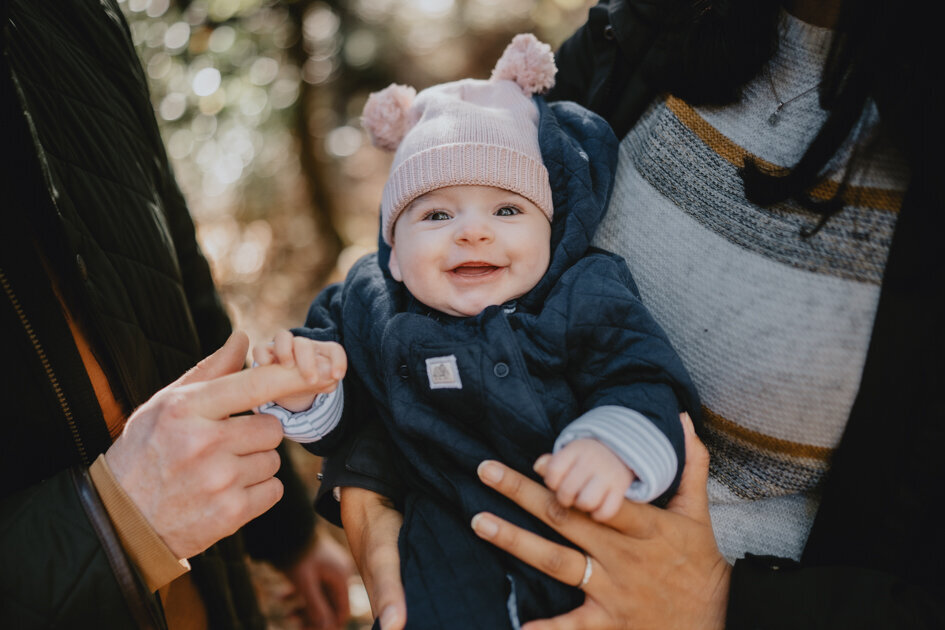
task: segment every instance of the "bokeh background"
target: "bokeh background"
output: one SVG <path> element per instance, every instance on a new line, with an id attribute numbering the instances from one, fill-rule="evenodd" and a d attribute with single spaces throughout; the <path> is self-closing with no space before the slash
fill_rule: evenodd
<path id="1" fill-rule="evenodd" d="M 502 50 L 517 32 L 531 32 L 555 48 L 586 19 L 589 0 L 119 0 L 150 83 L 152 101 L 175 172 L 197 225 L 198 237 L 233 321 L 256 341 L 268 340 L 276 330 L 301 324 L 309 302 L 325 284 L 341 279 L 356 259 L 376 248 L 378 206 L 391 155 L 372 147 L 358 120 L 367 95 L 394 82 L 422 87 L 463 77 L 487 78 Z M 252 563 L 255 580 L 272 629 L 299 628 L 292 588 L 265 564 Z M 353 583 L 354 628 L 369 627 L 370 614 L 364 593 Z M 293 458 L 314 492 L 318 460 L 295 448 Z"/>

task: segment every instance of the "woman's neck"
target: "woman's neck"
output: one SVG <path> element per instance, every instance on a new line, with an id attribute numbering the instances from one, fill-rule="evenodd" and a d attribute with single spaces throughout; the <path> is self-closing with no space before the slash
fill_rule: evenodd
<path id="1" fill-rule="evenodd" d="M 786 11 L 795 17 L 807 23 L 817 26 L 829 28 L 835 28 L 842 4 L 842 0 L 783 0 L 783 4 Z"/>

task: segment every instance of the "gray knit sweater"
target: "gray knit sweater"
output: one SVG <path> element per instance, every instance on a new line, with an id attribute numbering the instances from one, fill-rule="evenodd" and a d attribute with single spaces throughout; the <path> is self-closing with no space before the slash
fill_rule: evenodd
<path id="1" fill-rule="evenodd" d="M 616 186 L 609 210 L 594 244 L 625 256 L 646 304 L 666 330 L 702 395 L 706 420 L 706 439 L 712 458 L 709 486 L 712 519 L 721 551 L 732 561 L 747 552 L 799 558 L 819 502 L 818 492 L 856 395 L 874 318 L 885 261 L 907 177 L 902 160 L 871 132 L 877 120 L 875 110 L 867 111 L 860 122 L 860 142 L 871 142 L 870 161 L 861 161 L 850 182 L 845 209 L 811 238 L 800 237 L 801 227 L 814 227 L 818 218 L 790 201 L 765 210 L 746 201 L 737 169 L 749 154 L 763 165 L 789 167 L 796 163 L 828 115 L 818 106 L 817 86 L 832 33 L 782 14 L 780 45 L 766 72 L 747 85 L 740 103 L 722 108 L 693 108 L 672 96 L 656 101 L 622 142 Z M 844 173 L 852 148 L 848 146 L 830 164 L 828 181 L 813 193 L 828 198 Z M 775 125 L 769 121 L 779 99 L 785 102 Z"/>

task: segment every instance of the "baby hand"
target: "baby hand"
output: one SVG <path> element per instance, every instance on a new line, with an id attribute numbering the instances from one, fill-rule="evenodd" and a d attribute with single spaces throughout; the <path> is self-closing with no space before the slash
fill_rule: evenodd
<path id="1" fill-rule="evenodd" d="M 595 520 L 605 521 L 615 516 L 635 475 L 614 452 L 602 443 L 593 439 L 578 439 L 569 443 L 555 454 L 541 457 L 536 464 L 536 470 L 543 475 L 545 484 L 555 492 L 558 502 L 565 507 L 573 506 L 590 513 Z"/>
<path id="2" fill-rule="evenodd" d="M 292 412 L 303 411 L 312 407 L 316 394 L 334 391 L 346 372 L 347 366 L 346 354 L 342 346 L 334 342 L 319 342 L 305 337 L 295 336 L 288 330 L 281 330 L 275 336 L 272 343 L 253 348 L 253 359 L 259 365 L 278 364 L 287 367 L 296 366 L 305 380 L 311 385 L 310 389 L 273 401 L 278 405 Z"/>

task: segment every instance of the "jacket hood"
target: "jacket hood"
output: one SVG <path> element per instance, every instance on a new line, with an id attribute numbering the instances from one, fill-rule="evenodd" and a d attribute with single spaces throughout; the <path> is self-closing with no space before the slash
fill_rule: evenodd
<path id="1" fill-rule="evenodd" d="M 572 102 L 547 103 L 542 97 L 534 97 L 539 110 L 539 143 L 551 185 L 554 210 L 551 240 L 551 258 L 548 270 L 536 286 L 520 300 L 525 307 L 539 306 L 562 274 L 586 254 L 607 207 L 613 187 L 617 158 L 618 140 L 605 119 Z"/>

